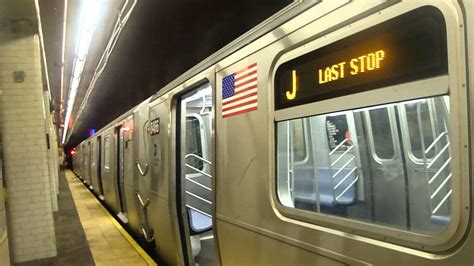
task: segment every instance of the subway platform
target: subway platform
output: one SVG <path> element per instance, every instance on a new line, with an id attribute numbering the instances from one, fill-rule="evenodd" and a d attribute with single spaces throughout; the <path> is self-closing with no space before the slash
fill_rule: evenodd
<path id="1" fill-rule="evenodd" d="M 57 256 L 53 258 L 14 264 L 19 266 L 48 265 L 111 265 L 115 266 L 120 265 L 157 265 L 148 255 L 109 213 L 75 175 L 71 170 L 64 170 L 60 172 L 59 185 L 59 196 L 58 201 L 59 209 L 54 218 L 56 236 Z"/>

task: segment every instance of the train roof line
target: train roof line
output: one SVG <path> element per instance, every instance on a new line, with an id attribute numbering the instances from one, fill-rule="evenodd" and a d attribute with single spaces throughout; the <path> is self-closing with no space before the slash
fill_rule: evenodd
<path id="1" fill-rule="evenodd" d="M 117 124 L 133 113 L 138 108 L 142 105 L 153 101 L 182 84 L 188 80 L 216 64 L 220 61 L 227 57 L 261 37 L 270 32 L 274 29 L 322 1 L 313 0 L 311 1 L 295 1 L 262 22 L 233 41 L 205 59 L 201 62 L 185 72 L 159 90 L 142 102 L 133 107 L 111 121 L 101 128 L 96 134 L 85 139 L 78 144 L 78 146 L 90 139 L 102 133 L 111 127 Z M 73 132 L 76 125 L 74 124 L 71 132 Z"/>

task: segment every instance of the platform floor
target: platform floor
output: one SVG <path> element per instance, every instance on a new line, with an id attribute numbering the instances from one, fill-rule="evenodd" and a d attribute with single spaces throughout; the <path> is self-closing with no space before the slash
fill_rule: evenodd
<path id="1" fill-rule="evenodd" d="M 49 258 L 19 263 L 13 263 L 14 266 L 49 266 L 70 265 L 75 266 L 94 265 L 94 261 L 82 226 L 69 187 L 68 182 L 65 176 L 65 171 L 61 171 L 59 178 L 58 211 L 54 213 L 54 221 L 56 241 L 57 253 L 56 257 Z"/>
<path id="2" fill-rule="evenodd" d="M 110 265 L 114 266 L 121 265 L 156 265 L 150 258 L 106 210 L 95 197 L 70 170 L 66 170 L 65 174 L 82 226 L 84 230 L 95 265 Z"/>

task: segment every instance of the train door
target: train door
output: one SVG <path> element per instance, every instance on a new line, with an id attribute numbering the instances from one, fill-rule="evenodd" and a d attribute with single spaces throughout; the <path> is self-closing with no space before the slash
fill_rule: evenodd
<path id="1" fill-rule="evenodd" d="M 365 139 L 367 151 L 363 161 L 367 162 L 365 168 L 369 174 L 370 178 L 370 185 L 373 208 L 372 219 L 381 223 L 396 225 L 406 229 L 409 225 L 408 217 L 405 215 L 407 211 L 407 176 L 404 170 L 405 153 L 401 144 L 399 116 L 397 112 L 397 106 L 391 105 L 389 106 L 381 106 L 373 108 L 364 109 L 354 114 L 358 114 L 360 118 L 360 123 L 365 129 Z M 392 211 L 387 212 L 388 209 Z"/>
<path id="2" fill-rule="evenodd" d="M 99 162 L 100 154 L 98 154 L 99 144 L 100 138 L 93 138 L 91 141 L 91 148 L 90 152 L 91 162 L 91 168 L 90 175 L 91 181 L 93 188 L 94 193 L 97 195 L 101 195 L 99 179 L 100 165 L 100 160 Z"/>
<path id="3" fill-rule="evenodd" d="M 362 114 L 361 124 L 366 128 L 364 138 L 367 144 L 367 154 L 363 161 L 367 162 L 365 168 L 369 174 L 373 208 L 372 219 L 383 224 L 391 224 L 407 229 L 419 231 L 440 231 L 449 220 L 446 202 L 450 197 L 449 181 L 451 174 L 449 167 L 449 144 L 447 125 L 448 109 L 442 97 L 409 101 L 402 103 L 369 108 L 354 112 L 355 117 L 358 113 Z"/>
<path id="4" fill-rule="evenodd" d="M 99 195 L 99 199 L 104 200 L 104 192 L 102 180 L 102 168 L 101 170 L 102 162 L 102 155 L 101 157 L 102 151 L 102 136 L 98 136 L 96 140 L 95 147 L 96 148 L 94 151 L 96 157 L 97 171 L 97 180 L 98 186 L 97 190 L 96 190 Z"/>
<path id="5" fill-rule="evenodd" d="M 136 228 L 146 241 L 149 242 L 153 241 L 153 231 L 149 223 L 149 213 L 148 213 L 150 201 L 151 181 L 149 158 L 150 140 L 148 135 L 149 119 L 148 101 L 141 105 L 134 111 L 133 118 L 133 135 L 134 143 L 132 148 L 134 149 L 135 178 L 133 180 L 133 189 L 135 201 L 135 205 L 138 207 L 136 212 L 134 211 L 130 213 L 131 223 L 131 228 Z"/>
<path id="6" fill-rule="evenodd" d="M 90 176 L 89 178 L 90 168 L 90 147 L 88 141 L 86 144 L 84 141 L 83 146 L 83 154 L 84 158 L 83 165 L 84 166 L 83 171 L 83 175 L 84 181 L 88 187 L 89 185 L 90 187 Z"/>
<path id="7" fill-rule="evenodd" d="M 81 158 L 80 161 L 81 164 L 80 177 L 84 183 L 85 179 L 85 160 L 86 156 L 85 152 L 85 148 L 83 144 L 81 144 L 80 147 L 81 147 L 80 152 L 81 156 L 79 157 Z"/>
<path id="8" fill-rule="evenodd" d="M 90 176 L 92 188 L 94 192 L 94 193 L 98 194 L 97 190 L 98 190 L 97 170 L 97 162 L 96 149 L 97 143 L 96 145 L 97 140 L 98 139 L 94 138 L 90 141 Z"/>
<path id="9" fill-rule="evenodd" d="M 138 216 L 136 202 L 135 198 L 136 198 L 134 187 L 134 182 L 135 178 L 134 167 L 135 164 L 134 159 L 134 144 L 132 135 L 133 133 L 132 124 L 133 118 L 129 118 L 124 124 L 121 130 L 123 135 L 123 139 L 122 143 L 123 147 L 123 184 L 122 188 L 126 206 L 126 218 L 127 218 L 129 227 L 135 232 L 139 232 L 138 226 Z"/>
<path id="10" fill-rule="evenodd" d="M 449 221 L 450 206 L 449 201 L 451 193 L 450 182 L 451 175 L 450 164 L 451 159 L 448 126 L 449 111 L 446 102 L 442 97 L 411 101 L 399 106 L 399 116 L 401 117 L 402 133 L 408 177 L 408 197 L 412 199 L 409 206 L 410 210 L 410 225 L 413 230 L 422 231 L 441 231 Z M 428 197 L 421 195 L 430 195 Z"/>
<path id="11" fill-rule="evenodd" d="M 105 202 L 112 208 L 115 213 L 120 213 L 121 209 L 120 203 L 118 198 L 119 194 L 117 192 L 117 166 L 116 168 L 117 160 L 117 154 L 115 142 L 114 132 L 115 131 L 111 130 L 106 132 L 103 140 L 104 144 L 103 154 L 102 181 L 104 193 Z"/>
<path id="12" fill-rule="evenodd" d="M 118 217 L 123 221 L 121 222 L 127 223 L 128 219 L 126 214 L 127 210 L 125 199 L 124 182 L 124 137 L 123 126 L 121 125 L 115 128 L 116 144 L 116 184 L 119 209 Z"/>
<path id="13" fill-rule="evenodd" d="M 214 197 L 213 186 L 213 139 L 212 134 L 213 112 L 212 107 L 213 103 L 212 88 L 208 82 L 181 96 L 179 103 L 177 126 L 178 150 L 177 154 L 178 158 L 177 197 L 181 236 L 186 263 L 191 265 L 195 262 L 201 264 L 216 264 L 216 245 L 214 241 L 213 223 L 214 209 L 213 201 Z"/>
<path id="14" fill-rule="evenodd" d="M 362 173 L 360 169 L 360 155 L 357 134 L 361 129 L 357 129 L 354 116 L 351 112 L 340 112 L 338 113 L 291 121 L 281 124 L 279 130 L 284 134 L 279 134 L 279 138 L 285 138 L 288 142 L 284 148 L 288 151 L 282 154 L 289 157 L 278 159 L 287 161 L 288 169 L 284 170 L 288 173 L 289 179 L 285 181 L 290 195 L 285 196 L 296 208 L 305 209 L 331 214 L 336 214 L 347 216 L 350 211 L 355 212 L 348 207 L 353 205 L 357 200 L 364 200 L 364 193 Z M 294 176 L 300 177 L 295 180 Z"/>
<path id="15" fill-rule="evenodd" d="M 89 140 L 87 143 L 87 162 L 88 160 L 86 171 L 87 172 L 88 186 L 91 189 L 93 189 L 92 174 L 92 169 L 93 165 L 92 164 L 93 160 L 92 155 L 93 154 L 91 142 Z"/>

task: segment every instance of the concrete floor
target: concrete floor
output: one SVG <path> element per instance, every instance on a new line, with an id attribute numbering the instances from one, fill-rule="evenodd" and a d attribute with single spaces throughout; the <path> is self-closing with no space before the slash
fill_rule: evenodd
<path id="1" fill-rule="evenodd" d="M 29 266 L 70 265 L 79 265 L 77 266 L 95 265 L 89 247 L 85 234 L 78 215 L 64 171 L 60 171 L 59 180 L 58 211 L 54 213 L 55 235 L 56 235 L 57 257 L 14 264 L 20 266 Z"/>
<path id="2" fill-rule="evenodd" d="M 66 171 L 66 175 L 77 210 L 88 241 L 91 252 L 96 265 L 107 265 L 118 266 L 116 265 L 137 266 L 156 265 L 138 245 L 100 204 L 97 200 L 85 187 L 77 177 L 70 171 Z"/>
<path id="3" fill-rule="evenodd" d="M 120 226 L 108 212 L 104 209 L 93 195 L 85 187 L 77 177 L 70 171 L 65 171 L 61 171 L 59 179 L 59 199 L 58 197 L 59 210 L 54 215 L 57 251 L 58 253 L 57 257 L 15 264 L 15 266 L 45 266 L 68 265 L 86 266 L 90 265 L 135 266 L 157 265 L 152 260 Z"/>

